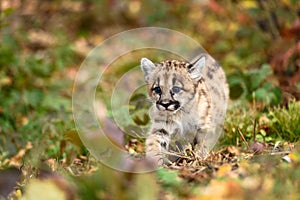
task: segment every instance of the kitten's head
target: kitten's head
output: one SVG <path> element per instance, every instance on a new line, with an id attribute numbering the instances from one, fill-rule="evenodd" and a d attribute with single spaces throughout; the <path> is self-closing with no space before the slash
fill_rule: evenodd
<path id="1" fill-rule="evenodd" d="M 144 73 L 145 80 L 148 85 L 148 94 L 152 102 L 156 104 L 156 106 L 159 110 L 168 111 L 176 111 L 180 109 L 189 102 L 195 98 L 196 92 L 196 88 L 199 83 L 202 79 L 201 71 L 205 65 L 205 56 L 201 57 L 193 64 L 187 62 L 183 62 L 176 60 L 166 61 L 155 64 L 147 58 L 141 58 L 141 67 Z"/>

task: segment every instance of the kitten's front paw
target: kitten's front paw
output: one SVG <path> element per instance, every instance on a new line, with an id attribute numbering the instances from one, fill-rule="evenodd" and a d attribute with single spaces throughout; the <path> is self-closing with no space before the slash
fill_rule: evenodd
<path id="1" fill-rule="evenodd" d="M 150 162 L 155 164 L 156 166 L 160 166 L 164 163 L 163 158 L 163 156 L 161 152 L 154 151 L 150 151 L 146 153 L 146 159 L 150 161 Z"/>
<path id="2" fill-rule="evenodd" d="M 146 158 L 149 159 L 155 163 L 159 166 L 163 164 L 163 153 L 165 150 L 165 146 L 166 148 L 167 144 L 166 142 L 161 142 L 161 137 L 158 135 L 154 135 L 154 134 L 150 136 L 146 139 Z"/>
<path id="3" fill-rule="evenodd" d="M 197 144 L 195 148 L 197 153 L 196 154 L 197 159 L 202 160 L 203 160 L 207 158 L 209 154 L 209 148 L 205 146 L 205 145 L 201 143 L 202 144 Z"/>

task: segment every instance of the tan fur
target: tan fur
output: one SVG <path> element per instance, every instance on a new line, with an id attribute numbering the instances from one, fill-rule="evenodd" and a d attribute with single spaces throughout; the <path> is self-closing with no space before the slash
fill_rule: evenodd
<path id="1" fill-rule="evenodd" d="M 169 150 L 170 144 L 174 144 L 175 139 L 182 144 L 197 143 L 200 157 L 204 154 L 200 151 L 206 153 L 206 136 L 209 144 L 209 142 L 215 142 L 206 135 L 215 133 L 218 125 L 222 124 L 225 114 L 226 107 L 228 99 L 228 87 L 226 81 L 225 75 L 221 67 L 207 54 L 203 54 L 193 63 L 183 62 L 175 60 L 161 62 L 157 64 L 153 64 L 149 59 L 142 59 L 141 64 L 142 70 L 144 71 L 145 79 L 148 85 L 148 95 L 153 105 L 149 112 L 152 123 L 146 139 L 146 155 L 160 159 L 164 157 L 164 153 Z"/>

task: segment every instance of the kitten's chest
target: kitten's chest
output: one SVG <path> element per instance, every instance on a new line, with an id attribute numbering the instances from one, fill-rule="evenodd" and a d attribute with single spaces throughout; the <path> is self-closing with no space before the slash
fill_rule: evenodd
<path id="1" fill-rule="evenodd" d="M 184 130 L 182 135 L 184 136 L 185 135 L 192 134 L 196 134 L 198 129 L 199 129 L 202 123 L 199 120 L 199 116 L 198 118 L 197 113 L 193 114 L 195 115 L 183 115 L 181 122 L 183 129 Z"/>
<path id="2" fill-rule="evenodd" d="M 202 123 L 199 120 L 198 112 L 195 110 L 188 113 L 180 112 L 173 113 L 165 111 L 160 111 L 153 107 L 150 111 L 150 116 L 153 122 L 152 123 L 162 126 L 167 129 L 170 134 L 173 135 L 178 135 L 182 137 L 187 136 L 185 135 L 193 133 L 195 134 L 200 127 Z"/>

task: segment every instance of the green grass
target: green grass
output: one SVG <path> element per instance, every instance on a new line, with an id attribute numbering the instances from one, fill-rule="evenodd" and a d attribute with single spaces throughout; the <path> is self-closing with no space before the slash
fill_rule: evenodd
<path id="1" fill-rule="evenodd" d="M 297 141 L 299 141 L 300 133 L 300 103 L 299 101 L 297 102 L 293 102 L 289 103 L 286 109 L 278 108 L 271 109 L 267 115 L 267 116 L 270 120 L 270 126 L 271 132 L 284 140 L 296 142 Z"/>
<path id="2" fill-rule="evenodd" d="M 232 102 L 228 109 L 225 124 L 225 134 L 221 140 L 221 144 L 234 145 L 244 145 L 245 141 L 244 142 L 241 133 L 247 141 L 247 142 L 251 142 L 255 141 L 264 142 L 289 141 L 294 142 L 299 141 L 300 135 L 300 117 L 299 113 L 300 109 L 300 104 L 296 101 L 291 101 L 286 108 L 277 106 L 278 107 L 272 107 L 262 108 L 256 107 L 250 108 L 248 107 L 240 101 Z"/>
<path id="3" fill-rule="evenodd" d="M 13 37 L 10 36 L 4 33 L 3 42 L 0 49 L 1 60 L 0 87 L 0 121 L 1 127 L 0 132 L 1 136 L 0 141 L 0 148 L 1 152 L 9 152 L 9 156 L 13 156 L 26 145 L 29 141 L 35 146 L 39 146 L 39 151 L 43 152 L 39 157 L 64 157 L 59 152 L 64 133 L 67 129 L 71 129 L 75 126 L 72 121 L 71 108 L 71 87 L 72 81 L 65 78 L 60 81 L 56 81 L 63 76 L 63 70 L 62 66 L 72 64 L 70 61 L 70 56 L 74 57 L 68 48 L 59 46 L 55 47 L 52 51 L 60 54 L 56 55 L 49 53 L 49 59 L 40 58 L 38 55 L 28 55 L 18 51 L 20 47 Z M 61 51 L 62 47 L 65 50 Z"/>

